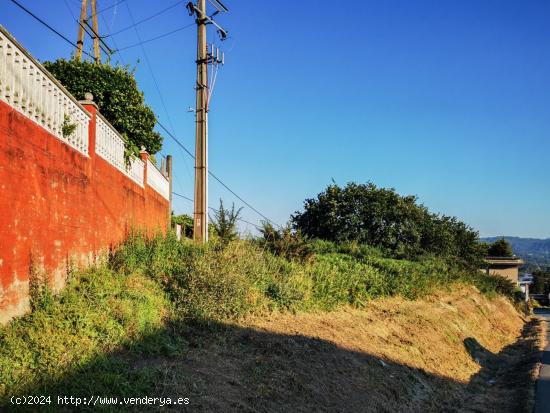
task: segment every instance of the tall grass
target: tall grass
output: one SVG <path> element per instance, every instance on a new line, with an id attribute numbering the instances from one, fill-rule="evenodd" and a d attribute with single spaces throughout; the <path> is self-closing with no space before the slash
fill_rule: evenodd
<path id="1" fill-rule="evenodd" d="M 370 300 L 380 297 L 398 295 L 411 299 L 416 299 L 457 283 L 475 284 L 483 293 L 500 293 L 513 295 L 514 285 L 499 277 L 489 277 L 479 272 L 452 265 L 436 257 L 426 257 L 418 261 L 412 261 L 384 258 L 380 251 L 364 246 L 350 244 L 339 245 L 318 241 L 312 244 L 313 257 L 306 260 L 290 261 L 283 256 L 277 256 L 262 248 L 261 244 L 246 240 L 240 240 L 225 244 L 212 243 L 205 245 L 197 245 L 187 241 L 179 242 L 171 235 L 148 240 L 139 235 L 133 235 L 112 257 L 111 264 L 114 270 L 129 273 L 139 272 L 161 283 L 171 298 L 178 317 L 199 320 L 217 320 L 238 318 L 245 315 L 280 309 L 295 311 L 317 309 L 329 310 L 342 305 L 362 306 Z"/>
<path id="2" fill-rule="evenodd" d="M 27 391 L 49 388 L 50 384 L 62 380 L 67 373 L 76 370 L 106 353 L 133 342 L 141 342 L 143 337 L 151 335 L 163 327 L 164 320 L 170 308 L 170 303 L 161 287 L 151 279 L 141 275 L 121 276 L 105 268 L 95 268 L 78 273 L 63 291 L 55 297 L 48 295 L 27 316 L 14 320 L 7 326 L 0 328 L 0 407 L 3 398 L 15 394 L 32 394 Z M 69 383 L 66 390 L 70 394 L 70 386 L 85 386 L 91 383 Z M 162 344 L 150 342 L 151 348 L 162 349 Z M 106 366 L 105 371 L 97 374 L 109 374 L 110 369 Z"/>

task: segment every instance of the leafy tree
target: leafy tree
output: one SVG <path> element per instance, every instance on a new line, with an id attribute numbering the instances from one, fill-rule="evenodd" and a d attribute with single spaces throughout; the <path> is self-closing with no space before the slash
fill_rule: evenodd
<path id="1" fill-rule="evenodd" d="M 550 270 L 538 270 L 533 273 L 533 284 L 530 289 L 530 292 L 534 294 L 550 294 Z"/>
<path id="2" fill-rule="evenodd" d="M 306 236 L 340 243 L 353 241 L 370 245 L 381 249 L 397 257 L 414 257 L 425 253 L 429 253 L 450 257 L 460 258 L 466 263 L 474 265 L 480 261 L 483 249 L 478 240 L 478 233 L 456 218 L 430 213 L 426 207 L 418 203 L 415 196 L 401 196 L 393 189 L 379 188 L 372 183 L 362 184 L 350 183 L 342 188 L 335 184 L 330 185 L 314 199 L 305 199 L 303 212 L 296 212 L 291 218 L 294 228 L 301 231 Z"/>
<path id="3" fill-rule="evenodd" d="M 128 150 L 133 154 L 137 154 L 143 145 L 150 154 L 158 152 L 162 146 L 162 136 L 153 129 L 156 123 L 156 117 L 151 108 L 144 104 L 144 94 L 138 89 L 134 74 L 128 67 L 117 66 L 113 67 L 108 64 L 99 64 L 86 61 L 81 61 L 60 59 L 53 62 L 43 62 L 44 67 L 49 71 L 78 99 L 83 100 L 87 92 L 92 93 L 101 113 L 126 140 Z"/>
<path id="4" fill-rule="evenodd" d="M 226 243 L 237 238 L 238 235 L 237 230 L 237 221 L 242 210 L 242 207 L 235 211 L 235 206 L 233 203 L 231 210 L 227 209 L 223 206 L 223 202 L 220 198 L 220 205 L 218 210 L 214 212 L 214 219 L 210 218 L 216 234 L 217 234 L 221 241 Z"/>
<path id="5" fill-rule="evenodd" d="M 488 255 L 496 257 L 510 257 L 514 256 L 511 244 L 505 239 L 501 238 L 490 245 L 488 249 Z"/>
<path id="6" fill-rule="evenodd" d="M 344 188 L 340 188 L 337 184 L 329 185 L 326 190 L 318 195 L 317 199 L 307 199 L 304 204 L 304 213 L 298 212 L 291 217 L 295 228 L 300 230 L 305 235 L 312 238 L 318 238 L 337 242 L 354 241 L 380 247 L 398 254 L 413 253 L 420 239 L 419 225 L 421 210 L 415 206 L 416 197 L 401 197 L 392 189 L 380 189 L 371 183 L 364 185 L 350 183 Z"/>

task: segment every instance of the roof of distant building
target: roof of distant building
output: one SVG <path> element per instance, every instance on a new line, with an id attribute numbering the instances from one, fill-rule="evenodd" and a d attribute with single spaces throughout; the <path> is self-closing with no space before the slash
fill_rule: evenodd
<path id="1" fill-rule="evenodd" d="M 515 256 L 513 257 L 500 257 L 490 256 L 485 258 L 485 262 L 490 265 L 501 265 L 520 266 L 524 264 L 524 261 L 520 258 Z"/>

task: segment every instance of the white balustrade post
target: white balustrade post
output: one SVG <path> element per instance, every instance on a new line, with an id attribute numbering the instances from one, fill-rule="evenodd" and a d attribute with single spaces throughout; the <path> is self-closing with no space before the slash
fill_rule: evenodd
<path id="1" fill-rule="evenodd" d="M 9 43 L 6 46 L 6 86 L 5 97 L 8 104 L 13 104 L 12 93 L 13 95 L 13 76 L 10 75 L 13 73 L 13 49 Z"/>

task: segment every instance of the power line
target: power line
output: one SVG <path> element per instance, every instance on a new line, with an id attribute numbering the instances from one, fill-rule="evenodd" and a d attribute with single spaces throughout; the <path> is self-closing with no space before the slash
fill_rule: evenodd
<path id="1" fill-rule="evenodd" d="M 165 37 L 188 28 L 194 25 L 196 23 L 191 23 L 193 24 L 186 25 L 165 33 L 149 39 L 141 41 L 141 40 L 137 43 L 122 47 L 122 48 L 116 50 L 116 51 L 120 51 L 135 47 L 144 45 L 145 44 Z"/>
<path id="2" fill-rule="evenodd" d="M 266 221 L 279 227 L 282 227 L 276 223 L 268 218 L 252 206 L 232 190 L 213 173 L 209 170 L 208 172 L 210 176 L 220 183 L 226 189 L 242 202 L 259 215 L 266 220 Z"/>
<path id="3" fill-rule="evenodd" d="M 65 36 L 51 26 L 39 17 L 15 0 L 11 0 L 11 2 L 18 6 L 20 8 L 32 17 L 50 30 L 68 43 L 73 47 L 77 47 L 77 45 L 75 44 Z M 94 57 L 92 55 L 84 51 L 82 52 L 84 53 L 90 57 Z"/>
<path id="4" fill-rule="evenodd" d="M 171 127 L 173 131 L 174 128 L 170 118 L 169 113 L 159 86 L 155 75 L 152 69 L 148 55 L 142 41 L 141 37 L 137 28 L 132 14 L 130 8 L 126 2 L 126 7 L 133 23 L 133 27 L 135 31 L 137 37 L 140 42 L 140 45 L 146 61 L 147 66 L 154 83 L 156 89 L 161 101 L 161 103 L 165 112 Z"/>
<path id="5" fill-rule="evenodd" d="M 138 39 L 141 43 L 141 48 L 146 61 L 147 66 L 154 83 L 156 89 L 159 96 L 165 113 L 169 123 L 173 132 L 175 130 L 168 110 L 162 93 L 159 86 L 151 64 L 146 50 L 141 41 L 142 40 L 138 30 L 135 23 L 133 26 L 135 32 Z M 126 6 L 131 19 L 134 24 L 134 19 L 129 6 L 126 2 Z"/>
<path id="6" fill-rule="evenodd" d="M 209 169 L 208 174 L 213 178 L 238 199 L 264 219 L 268 222 L 280 228 L 281 226 L 268 218 L 251 205 L 241 197 L 237 194 L 230 188 L 219 178 L 213 173 Z M 167 129 L 162 123 L 157 120 L 157 124 L 192 158 L 195 159 L 195 157 L 190 150 L 189 150 L 171 133 Z"/>
<path id="7" fill-rule="evenodd" d="M 148 69 L 158 94 L 165 113 L 172 131 L 176 130 L 175 129 L 173 124 L 168 110 L 162 93 L 159 86 L 151 64 L 146 50 L 144 46 L 136 24 L 129 6 L 128 3 L 125 4 L 132 22 L 135 32 L 140 44 L 146 63 Z M 184 159 L 184 162 L 187 170 L 190 175 L 188 166 Z"/>
<path id="8" fill-rule="evenodd" d="M 166 34 L 157 37 L 143 42 L 137 28 L 137 25 L 134 19 L 128 3 L 125 3 L 132 22 L 132 27 L 135 29 L 136 35 L 139 41 L 135 46 L 141 46 L 147 65 L 162 103 L 164 110 L 165 111 L 172 130 L 174 130 L 172 123 L 156 78 L 153 71 L 146 51 L 143 45 L 148 42 L 165 36 Z M 280 226 L 272 221 L 237 194 L 219 178 L 209 170 L 208 173 L 213 178 L 238 199 L 268 222 L 280 227 Z M 180 147 L 193 159 L 196 157 L 175 137 L 173 133 L 168 130 L 162 123 L 157 120 L 157 122 L 164 131 L 177 142 Z M 179 29 L 176 29 L 176 31 L 192 26 L 196 23 L 192 23 Z M 129 46 L 118 50 L 123 50 L 134 46 Z M 175 32 L 173 31 L 167 34 Z"/>
<path id="9" fill-rule="evenodd" d="M 244 219 L 238 217 L 237 220 L 238 220 L 253 226 L 257 228 L 258 229 L 262 229 L 262 227 L 258 225 Z M 193 203 L 194 203 L 194 200 L 186 196 L 180 194 L 173 191 L 172 193 L 177 196 Z M 208 208 L 217 213 L 219 210 L 209 206 L 210 207 Z"/>
<path id="10" fill-rule="evenodd" d="M 109 58 L 113 51 L 105 42 L 103 39 L 103 37 L 98 34 L 93 28 L 93 27 L 88 24 L 87 21 L 84 21 L 84 24 L 78 20 L 76 20 L 78 23 L 91 38 L 93 39 L 97 38 L 101 44 L 100 46 L 102 51 L 106 54 Z M 91 30 L 92 34 L 89 33 L 88 30 Z"/>
<path id="11" fill-rule="evenodd" d="M 143 45 L 144 44 L 192 26 L 196 23 L 190 24 L 151 39 L 142 41 L 137 30 L 136 25 L 128 5 L 126 4 L 127 8 L 133 23 L 131 27 L 135 28 L 139 43 L 119 49 L 116 51 L 124 50 L 133 47 L 141 45 L 150 71 L 168 118 L 169 118 L 165 103 L 151 68 L 148 57 L 144 48 Z M 16 5 L 51 31 L 56 34 L 72 46 L 77 47 L 74 43 L 32 12 L 15 0 L 10 0 Z M 219 178 L 209 170 L 208 173 L 213 178 L 238 199 L 268 222 L 280 227 L 280 226 L 260 212 L 232 190 Z M 175 140 L 182 149 L 190 156 L 194 159 L 194 155 L 163 125 L 157 120 L 159 125 L 171 138 Z M 96 13 L 96 15 L 112 8 L 126 1 L 127 0 L 122 0 L 108 7 L 107 7 Z M 258 226 L 247 221 L 241 219 L 241 221 L 251 224 L 259 228 Z M 85 51 L 82 52 L 90 57 L 94 57 Z M 210 207 L 208 208 L 218 211 L 211 207 Z M 182 195 L 174 193 L 179 196 Z"/>
<path id="12" fill-rule="evenodd" d="M 192 159 L 195 159 L 195 157 L 190 150 L 189 150 L 172 134 L 161 122 L 157 120 L 157 124 L 177 143 Z"/>
<path id="13" fill-rule="evenodd" d="M 185 196 L 173 191 L 172 193 L 177 196 L 186 200 L 191 201 L 189 202 L 194 202 L 194 200 L 193 199 L 186 196 Z"/>
<path id="14" fill-rule="evenodd" d="M 100 10 L 99 12 L 96 12 L 96 15 L 104 12 L 113 8 L 126 1 L 127 0 L 121 0 L 113 4 L 112 5 Z"/>
<path id="15" fill-rule="evenodd" d="M 107 35 L 106 37 L 113 36 L 117 35 L 130 29 L 134 27 L 150 20 L 177 6 L 178 5 L 184 1 L 182 0 L 178 0 L 177 2 L 151 15 L 143 19 L 138 21 L 133 24 L 118 30 L 114 32 Z"/>
<path id="16" fill-rule="evenodd" d="M 76 17 L 73 12 L 67 0 L 64 0 L 64 2 L 66 6 L 74 20 L 76 20 Z"/>
<path id="17" fill-rule="evenodd" d="M 184 193 L 184 188 L 177 176 L 174 173 L 173 175 L 174 181 L 175 181 L 177 186 L 178 186 L 182 193 L 183 191 Z"/>
<path id="18" fill-rule="evenodd" d="M 102 20 L 107 28 L 108 25 L 107 21 L 103 14 L 101 14 L 101 15 Z M 115 51 L 118 50 L 118 46 L 114 38 L 113 37 L 112 41 L 115 48 Z M 118 53 L 120 54 L 118 55 L 123 65 L 125 64 L 122 54 Z M 109 58 L 112 56 L 108 55 L 108 59 Z M 113 17 L 113 23 L 114 21 L 114 15 Z"/>

